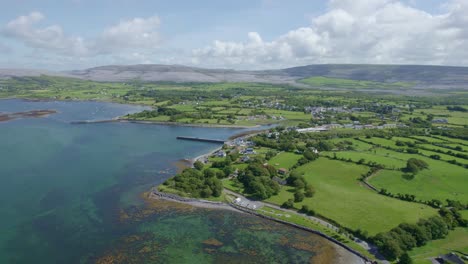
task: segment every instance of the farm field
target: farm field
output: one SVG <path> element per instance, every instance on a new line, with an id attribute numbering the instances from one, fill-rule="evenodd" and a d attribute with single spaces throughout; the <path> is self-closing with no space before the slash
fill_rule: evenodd
<path id="1" fill-rule="evenodd" d="M 374 235 L 379 232 L 387 231 L 396 226 L 402 222 L 415 222 L 419 219 L 428 217 L 436 214 L 436 210 L 424 205 L 411 203 L 398 200 L 380 195 L 362 186 L 358 180 L 361 174 L 367 172 L 367 167 L 323 158 L 319 159 L 298 168 L 297 170 L 304 173 L 304 177 L 316 190 L 316 195 L 311 198 L 307 198 L 302 202 L 295 204 L 298 209 L 303 205 L 307 205 L 317 213 L 326 216 L 344 226 L 355 230 L 357 229 L 366 230 L 370 235 Z M 287 199 L 293 198 L 293 187 L 283 187 L 279 195 L 272 197 L 266 201 L 281 205 Z"/>
<path id="2" fill-rule="evenodd" d="M 401 171 L 382 170 L 369 180 L 371 184 L 380 189 L 384 188 L 390 192 L 395 194 L 399 193 L 404 194 L 411 194 L 415 195 L 417 199 L 428 201 L 432 199 L 438 199 L 442 201 L 449 199 L 459 200 L 463 202 L 468 202 L 468 194 L 466 191 L 466 169 L 439 161 L 435 164 L 429 165 L 432 169 L 422 171 L 416 175 L 413 179 L 406 179 Z"/>
<path id="3" fill-rule="evenodd" d="M 277 169 L 282 168 L 290 169 L 293 165 L 297 163 L 297 161 L 303 156 L 293 153 L 287 152 L 283 152 L 278 154 L 267 162 L 272 165 Z"/>
<path id="4" fill-rule="evenodd" d="M 400 193 L 416 195 L 417 199 L 421 199 L 427 201 L 433 199 L 439 199 L 443 201 L 446 199 L 451 199 L 460 200 L 464 202 L 468 202 L 468 192 L 466 192 L 466 182 L 467 170 L 461 166 L 451 164 L 446 161 L 455 160 L 463 164 L 468 164 L 467 160 L 436 152 L 419 149 L 420 154 L 414 154 L 376 147 L 367 149 L 361 147 L 358 151 L 349 151 L 325 152 L 322 154 L 332 158 L 336 154 L 337 158 L 351 159 L 354 163 L 364 158 L 365 162 L 374 162 L 384 165 L 386 169 L 379 172 L 368 181 L 379 189 L 383 188 L 394 194 Z M 427 163 L 430 167 L 421 171 L 412 179 L 405 177 L 403 172 L 399 170 L 406 166 L 406 161 L 411 158 L 417 158 Z M 404 138 L 395 138 L 391 140 L 379 138 L 363 139 L 364 141 L 380 145 L 398 149 L 399 148 L 393 143 Z M 425 156 L 438 155 L 441 160 L 435 160 Z M 419 136 L 414 138 L 430 139 L 430 137 Z M 427 147 L 427 144 L 422 145 Z"/>

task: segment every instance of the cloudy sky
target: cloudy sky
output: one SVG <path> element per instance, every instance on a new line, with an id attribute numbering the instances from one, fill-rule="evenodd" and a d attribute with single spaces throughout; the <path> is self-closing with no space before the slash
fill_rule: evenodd
<path id="1" fill-rule="evenodd" d="M 57 70 L 78 69 L 110 64 L 135 64 L 144 63 L 175 64 L 242 69 L 267 69 L 312 64 L 339 63 L 418 64 L 456 65 L 468 66 L 468 0 L 274 0 L 199 0 L 195 1 L 179 0 L 19 0 L 0 0 L 0 68 L 39 68 Z"/>

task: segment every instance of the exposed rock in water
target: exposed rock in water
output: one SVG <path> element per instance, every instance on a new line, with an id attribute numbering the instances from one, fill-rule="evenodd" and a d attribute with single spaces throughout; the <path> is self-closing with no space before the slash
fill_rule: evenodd
<path id="1" fill-rule="evenodd" d="M 48 115 L 57 113 L 57 111 L 55 110 L 33 110 L 29 111 L 12 113 L 0 113 L 0 122 L 10 121 L 11 120 L 21 118 L 40 118 L 48 116 Z"/>
<path id="2" fill-rule="evenodd" d="M 219 247 L 223 246 L 223 243 L 214 238 L 209 238 L 211 239 L 204 240 L 202 243 L 205 245 L 210 246 Z"/>

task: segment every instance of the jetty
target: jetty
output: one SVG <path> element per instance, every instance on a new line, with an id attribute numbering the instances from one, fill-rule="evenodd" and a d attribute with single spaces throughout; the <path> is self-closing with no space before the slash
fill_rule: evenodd
<path id="1" fill-rule="evenodd" d="M 215 139 L 211 139 L 195 137 L 179 136 L 175 137 L 179 140 L 185 140 L 194 141 L 205 142 L 212 143 L 223 144 L 226 142 L 223 140 Z"/>

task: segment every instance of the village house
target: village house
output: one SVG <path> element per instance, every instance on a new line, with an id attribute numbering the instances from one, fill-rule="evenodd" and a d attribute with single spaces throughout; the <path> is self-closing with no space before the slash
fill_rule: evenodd
<path id="1" fill-rule="evenodd" d="M 247 155 L 256 154 L 256 153 L 253 148 L 249 148 L 251 147 L 244 149 L 246 150 L 241 151 L 242 154 Z"/>
<path id="2" fill-rule="evenodd" d="M 325 127 L 321 126 L 323 127 L 313 127 L 300 129 L 296 129 L 296 131 L 300 133 L 315 132 L 322 132 L 327 131 L 330 129 Z"/>
<path id="3" fill-rule="evenodd" d="M 432 123 L 441 123 L 445 124 L 448 123 L 448 120 L 444 118 L 439 118 L 441 119 L 434 119 L 433 118 Z"/>
<path id="4" fill-rule="evenodd" d="M 281 185 L 286 185 L 287 183 L 288 182 L 284 179 L 279 178 L 279 177 L 276 176 L 271 179 Z"/>
<path id="5" fill-rule="evenodd" d="M 243 162 L 247 162 L 251 159 L 250 158 L 249 156 L 244 156 L 240 158 L 240 161 Z"/>
<path id="6" fill-rule="evenodd" d="M 397 126 L 397 124 L 384 124 L 383 127 L 388 129 L 391 128 L 396 128 Z"/>
<path id="7" fill-rule="evenodd" d="M 279 170 L 278 168 L 278 174 L 282 175 L 286 175 L 288 172 L 288 170 L 284 168 L 280 168 Z"/>
<path id="8" fill-rule="evenodd" d="M 326 125 L 326 127 L 330 128 L 328 129 L 333 129 L 342 128 L 342 125 L 334 123 L 331 124 Z"/>

